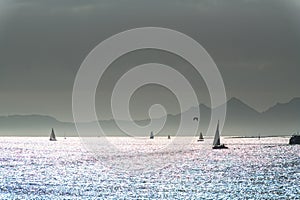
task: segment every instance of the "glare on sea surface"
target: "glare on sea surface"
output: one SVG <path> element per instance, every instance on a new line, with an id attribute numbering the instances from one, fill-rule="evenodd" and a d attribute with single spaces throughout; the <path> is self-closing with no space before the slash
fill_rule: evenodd
<path id="1" fill-rule="evenodd" d="M 207 139 L 203 143 L 195 142 L 178 151 L 174 148 L 174 152 L 145 154 L 143 159 L 139 157 L 134 158 L 132 152 L 140 148 L 147 153 L 147 148 L 154 150 L 169 141 L 165 138 L 157 138 L 151 142 L 147 141 L 148 146 L 130 143 L 125 139 L 122 145 L 122 138 L 115 138 L 115 143 L 119 143 L 128 153 L 121 152 L 119 157 L 111 157 L 108 152 L 97 158 L 103 160 L 97 160 L 94 155 L 82 147 L 79 138 L 58 138 L 58 142 L 49 142 L 48 138 L 17 138 L 9 137 L 0 139 L 0 199 L 89 199 L 93 198 L 104 199 L 141 199 L 145 198 L 156 199 L 296 199 L 299 195 L 300 162 L 299 145 L 287 146 L 288 138 L 263 138 L 259 140 L 255 138 L 224 138 L 223 141 L 229 146 L 229 150 L 211 150 L 211 139 Z M 148 163 L 151 170 L 139 170 L 121 169 L 125 161 L 140 163 L 138 159 L 147 164 Z"/>

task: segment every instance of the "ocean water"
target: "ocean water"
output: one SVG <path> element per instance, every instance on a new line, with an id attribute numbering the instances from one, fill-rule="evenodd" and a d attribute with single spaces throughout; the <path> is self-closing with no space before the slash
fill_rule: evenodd
<path id="1" fill-rule="evenodd" d="M 197 138 L 178 138 L 170 140 L 163 137 L 152 140 L 145 138 L 110 138 L 101 143 L 104 138 L 90 138 L 86 141 L 79 138 L 60 138 L 55 142 L 50 142 L 48 138 L 38 137 L 0 137 L 0 199 L 300 199 L 300 145 L 288 145 L 288 138 L 281 137 L 256 139 L 258 138 L 223 138 L 222 140 L 230 148 L 225 150 L 211 150 L 212 139 L 207 139 L 203 142 L 196 142 Z M 109 145 L 102 145 L 109 142 Z"/>

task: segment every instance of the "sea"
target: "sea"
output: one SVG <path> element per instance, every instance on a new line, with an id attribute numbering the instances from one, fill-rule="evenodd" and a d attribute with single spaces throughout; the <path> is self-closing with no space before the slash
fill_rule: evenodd
<path id="1" fill-rule="evenodd" d="M 243 138 L 223 137 L 222 141 L 230 148 L 213 150 L 211 137 L 199 143 L 196 137 L 180 137 L 168 139 L 164 137 L 157 137 L 152 140 L 145 138 L 116 137 L 106 138 L 81 138 L 77 137 L 59 138 L 54 142 L 45 137 L 0 137 L 0 199 L 213 199 L 300 199 L 300 145 L 288 145 L 288 137 Z"/>

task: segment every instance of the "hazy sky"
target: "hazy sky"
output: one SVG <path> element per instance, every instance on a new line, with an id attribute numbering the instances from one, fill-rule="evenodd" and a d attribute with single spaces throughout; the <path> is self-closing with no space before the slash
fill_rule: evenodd
<path id="1" fill-rule="evenodd" d="M 147 26 L 155 26 L 169 28 L 185 33 L 195 39 L 205 48 L 215 61 L 223 77 L 228 97 L 234 96 L 242 100 L 257 110 L 262 111 L 278 102 L 288 102 L 291 98 L 300 96 L 300 2 L 296 0 L 206 0 L 202 1 L 190 0 L 99 0 L 51 0 L 47 1 L 35 0 L 0 0 L 0 115 L 15 114 L 27 114 L 34 113 L 51 115 L 61 120 L 71 121 L 72 117 L 71 110 L 73 81 L 81 63 L 86 56 L 98 43 L 115 34 L 128 29 Z M 189 64 L 167 53 L 159 53 L 155 51 L 137 52 L 116 61 L 112 68 L 110 77 L 97 97 L 102 98 L 113 82 L 109 81 L 121 67 L 153 60 L 172 65 L 184 71 Z M 209 99 L 204 82 L 197 76 L 192 76 L 191 81 L 198 86 L 199 97 L 201 102 L 209 105 Z M 141 102 L 148 98 L 147 94 L 152 96 L 166 94 L 164 103 L 168 102 L 172 94 L 167 94 L 159 89 L 152 93 L 153 88 L 148 88 L 138 96 L 142 99 L 135 104 L 143 109 Z M 193 73 L 187 69 L 186 73 Z"/>

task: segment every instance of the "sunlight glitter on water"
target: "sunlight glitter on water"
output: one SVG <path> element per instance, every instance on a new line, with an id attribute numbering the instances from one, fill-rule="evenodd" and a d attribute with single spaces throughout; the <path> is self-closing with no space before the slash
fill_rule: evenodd
<path id="1" fill-rule="evenodd" d="M 136 140 L 128 138 L 109 138 L 110 142 L 117 146 L 118 151 L 105 151 L 91 152 L 83 146 L 79 138 L 58 138 L 58 142 L 49 142 L 48 138 L 41 138 L 1 137 L 0 142 L 0 199 L 138 199 L 148 198 L 156 199 L 297 199 L 300 194 L 299 186 L 300 170 L 300 145 L 288 146 L 288 138 L 263 138 L 259 140 L 255 138 L 224 138 L 223 142 L 229 146 L 229 150 L 211 150 L 211 138 L 202 142 L 196 142 L 196 138 L 181 138 L 186 141 L 193 141 L 188 144 L 185 142 L 168 145 L 171 141 L 164 138 L 155 138 L 155 140 Z"/>

